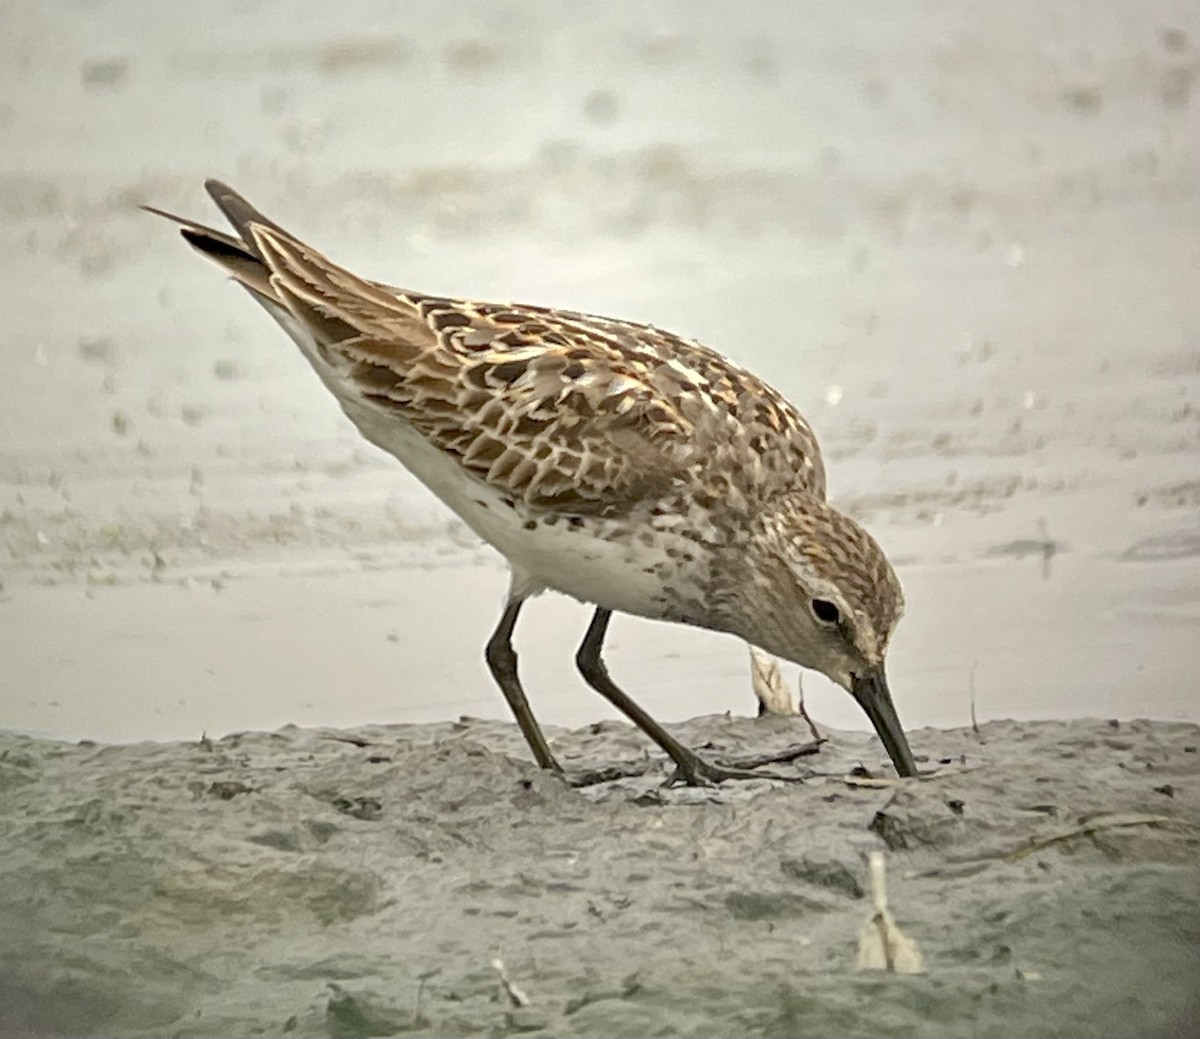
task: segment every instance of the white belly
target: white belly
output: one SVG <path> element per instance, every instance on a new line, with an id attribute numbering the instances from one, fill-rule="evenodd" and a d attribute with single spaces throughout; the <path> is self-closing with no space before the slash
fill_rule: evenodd
<path id="1" fill-rule="evenodd" d="M 506 557 L 513 570 L 515 594 L 522 597 L 550 588 L 613 610 L 653 617 L 664 615 L 655 593 L 661 593 L 661 581 L 652 568 L 666 560 L 659 550 L 632 540 L 598 536 L 598 526 L 611 527 L 611 520 L 600 524 L 592 520 L 573 526 L 565 515 L 552 522 L 544 513 L 528 511 L 521 503 L 509 504 L 504 495 L 463 469 L 460 463 L 431 444 L 402 419 L 353 400 L 342 402 L 347 414 L 367 439 L 392 454 L 480 536 Z"/>

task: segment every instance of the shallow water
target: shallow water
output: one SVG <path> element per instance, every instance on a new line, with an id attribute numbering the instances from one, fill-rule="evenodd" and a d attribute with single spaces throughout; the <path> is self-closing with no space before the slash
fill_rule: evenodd
<path id="1" fill-rule="evenodd" d="M 481 660 L 505 585 L 499 564 L 395 464 L 362 442 L 274 326 L 135 203 L 207 213 L 200 178 L 219 174 L 340 260 L 387 279 L 433 290 L 542 301 L 652 321 L 712 343 L 768 377 L 809 414 L 829 455 L 833 496 L 863 518 L 897 561 L 910 606 L 894 643 L 892 685 L 908 725 L 949 725 L 979 719 L 1103 716 L 1200 720 L 1193 670 L 1200 627 L 1200 132 L 1195 118 L 1200 20 L 1193 4 L 996 8 L 878 7 L 874 19 L 786 5 L 753 4 L 734 28 L 719 5 L 579 9 L 461 4 L 452 23 L 433 5 L 361 4 L 352 22 L 321 4 L 237 6 L 216 17 L 132 2 L 82 5 L 55 23 L 34 3 L 10 8 L 0 42 L 0 247 L 9 258 L 0 389 L 0 726 L 73 738 L 140 741 L 281 726 L 506 716 Z M 752 707 L 744 648 L 731 639 L 621 617 L 612 628 L 612 669 L 664 719 Z M 586 611 L 551 596 L 531 608 L 517 635 L 534 707 L 547 722 L 574 725 L 612 715 L 570 667 Z M 865 725 L 847 696 L 808 678 L 809 708 L 833 725 Z"/>

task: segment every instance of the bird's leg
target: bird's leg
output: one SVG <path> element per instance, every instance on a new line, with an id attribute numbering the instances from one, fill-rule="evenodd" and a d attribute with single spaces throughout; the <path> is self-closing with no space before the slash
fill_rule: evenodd
<path id="1" fill-rule="evenodd" d="M 502 691 L 532 752 L 537 763 L 542 768 L 561 773 L 562 769 L 552 753 L 528 703 L 517 673 L 517 655 L 512 645 L 512 634 L 523 603 L 522 599 L 514 599 L 508 603 L 486 647 L 485 656 L 491 673 Z"/>
<path id="2" fill-rule="evenodd" d="M 577 666 L 587 682 L 634 722 L 667 753 L 677 766 L 677 778 L 693 786 L 706 786 L 729 779 L 789 778 L 716 765 L 707 761 L 679 742 L 612 681 L 602 657 L 602 648 L 612 611 L 598 607 L 576 656 Z"/>

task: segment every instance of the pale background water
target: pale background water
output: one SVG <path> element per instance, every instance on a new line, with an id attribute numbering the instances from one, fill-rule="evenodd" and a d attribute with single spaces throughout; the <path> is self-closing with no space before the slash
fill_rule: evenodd
<path id="1" fill-rule="evenodd" d="M 910 602 L 892 649 L 892 688 L 908 726 L 965 724 L 973 688 L 979 719 L 1102 716 L 1200 720 L 1200 10 L 1196 3 L 340 3 L 20 2 L 0 7 L 0 313 L 0 728 L 105 740 L 171 739 L 295 723 L 328 726 L 507 713 L 481 659 L 506 586 L 501 564 L 393 461 L 360 440 L 285 336 L 138 202 L 213 218 L 201 179 L 217 175 L 336 259 L 374 277 L 431 291 L 526 300 L 644 320 L 706 341 L 768 378 L 809 415 L 828 453 L 832 496 L 865 520 L 896 561 Z M 728 637 L 618 617 L 610 639 L 613 676 L 660 718 L 752 709 L 745 648 Z M 587 609 L 551 595 L 528 608 L 517 638 L 530 699 L 544 722 L 575 725 L 613 714 L 571 668 Z M 849 698 L 816 678 L 806 681 L 811 712 L 831 724 L 865 726 Z"/>

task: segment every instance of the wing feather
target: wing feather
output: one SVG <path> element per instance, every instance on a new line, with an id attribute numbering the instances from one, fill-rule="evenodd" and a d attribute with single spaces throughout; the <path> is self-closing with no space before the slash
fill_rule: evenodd
<path id="1" fill-rule="evenodd" d="M 713 496 L 742 501 L 747 507 L 800 487 L 823 500 L 826 483 L 814 434 L 800 415 L 777 391 L 708 348 L 647 325 L 534 306 L 449 299 L 394 288 L 353 275 L 274 223 L 226 185 L 210 180 L 207 188 L 240 237 L 232 236 L 158 210 L 150 210 L 182 225 L 185 239 L 271 308 L 279 306 L 318 348 L 304 351 L 357 423 L 367 407 L 379 417 L 407 423 L 479 479 L 531 505 L 597 515 L 667 498 L 675 486 L 708 487 Z"/>

